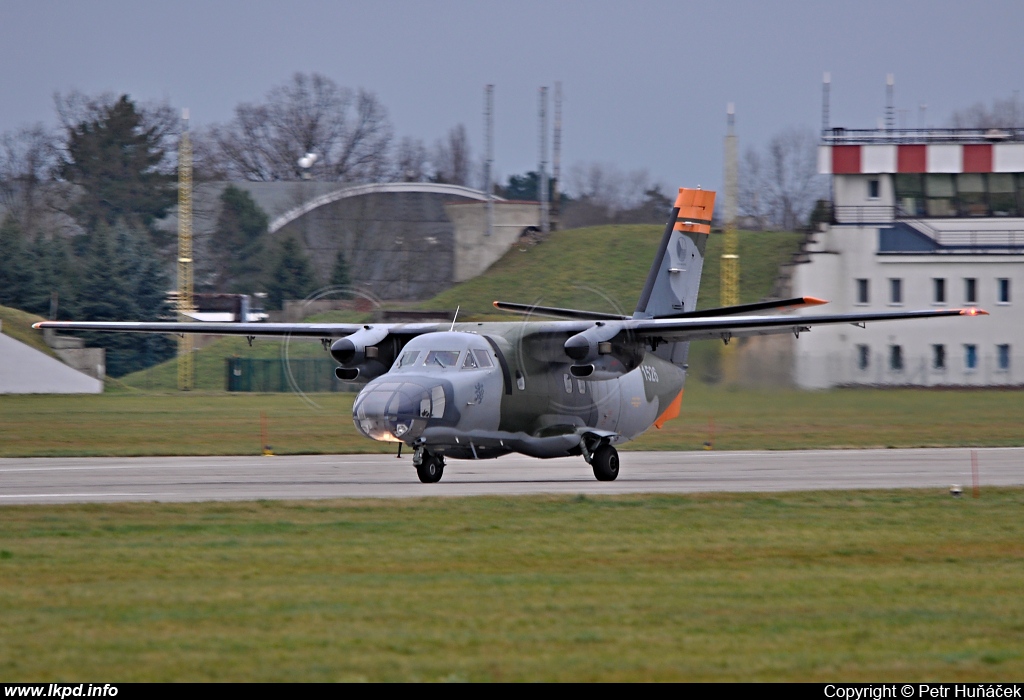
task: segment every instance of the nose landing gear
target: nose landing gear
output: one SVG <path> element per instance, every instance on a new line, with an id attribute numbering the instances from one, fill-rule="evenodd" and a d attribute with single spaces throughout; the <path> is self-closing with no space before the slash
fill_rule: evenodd
<path id="1" fill-rule="evenodd" d="M 413 463 L 417 470 L 418 477 L 422 483 L 437 483 L 442 477 L 445 464 L 443 456 L 429 453 L 422 447 L 418 447 L 414 453 L 413 459 Z"/>

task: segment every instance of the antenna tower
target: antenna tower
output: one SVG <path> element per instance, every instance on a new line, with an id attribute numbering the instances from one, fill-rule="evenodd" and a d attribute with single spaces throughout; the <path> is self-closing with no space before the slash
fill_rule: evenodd
<path id="1" fill-rule="evenodd" d="M 560 210 L 560 172 L 561 150 L 562 102 L 561 81 L 555 82 L 554 109 L 553 146 L 553 176 L 551 210 L 551 215 L 557 227 Z"/>
<path id="2" fill-rule="evenodd" d="M 549 230 L 549 190 L 547 168 L 547 87 L 541 87 L 539 104 L 540 122 L 540 159 L 538 184 L 540 207 L 540 226 L 542 234 L 547 234 Z"/>
<path id="3" fill-rule="evenodd" d="M 179 322 L 191 320 L 188 314 L 193 311 L 193 268 L 192 245 L 192 151 L 189 132 L 189 114 L 186 108 L 183 112 L 183 128 L 178 151 L 178 278 L 178 288 L 177 309 Z M 178 345 L 178 387 L 180 391 L 189 391 L 194 388 L 193 339 L 191 334 L 180 333 Z"/>
<path id="4" fill-rule="evenodd" d="M 488 84 L 485 88 L 485 110 L 484 117 L 486 154 L 485 159 L 484 187 L 487 194 L 487 224 L 486 235 L 490 237 L 493 233 L 494 217 L 493 157 L 493 84 Z"/>

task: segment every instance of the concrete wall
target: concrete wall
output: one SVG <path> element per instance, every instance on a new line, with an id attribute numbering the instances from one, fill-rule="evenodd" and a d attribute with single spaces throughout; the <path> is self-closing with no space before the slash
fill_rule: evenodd
<path id="1" fill-rule="evenodd" d="M 0 394 L 65 393 L 103 393 L 103 382 L 78 371 L 47 355 L 0 332 Z"/>
<path id="2" fill-rule="evenodd" d="M 540 208 L 537 202 L 515 202 L 503 201 L 494 203 L 494 213 L 493 232 L 487 236 L 487 202 L 446 203 L 444 208 L 449 219 L 453 222 L 455 229 L 455 241 L 454 282 L 461 282 L 480 275 L 505 254 L 519 239 L 526 228 L 539 226 Z"/>

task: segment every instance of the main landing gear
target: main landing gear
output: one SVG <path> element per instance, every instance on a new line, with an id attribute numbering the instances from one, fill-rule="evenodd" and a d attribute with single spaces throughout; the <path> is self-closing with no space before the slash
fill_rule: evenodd
<path id="1" fill-rule="evenodd" d="M 442 477 L 445 464 L 443 456 L 432 454 L 422 448 L 418 448 L 415 452 L 413 458 L 413 463 L 417 470 L 418 477 L 422 483 L 437 483 Z"/>

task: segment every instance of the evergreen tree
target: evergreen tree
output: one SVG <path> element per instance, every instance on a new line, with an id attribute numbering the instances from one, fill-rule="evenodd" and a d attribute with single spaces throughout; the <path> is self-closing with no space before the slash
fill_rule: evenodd
<path id="1" fill-rule="evenodd" d="M 267 229 L 270 219 L 258 206 L 248 192 L 230 184 L 220 196 L 221 208 L 213 238 L 211 253 L 217 268 L 208 287 L 217 292 L 251 293 L 259 287 L 260 280 L 265 276 L 263 235 Z"/>
<path id="2" fill-rule="evenodd" d="M 351 282 L 348 264 L 343 251 L 339 249 L 332 272 L 331 278 L 330 282 L 332 286 L 341 288 L 336 295 L 340 298 L 347 299 L 352 297 L 351 288 Z"/>
<path id="3" fill-rule="evenodd" d="M 62 178 L 81 187 L 82 195 L 71 212 L 87 231 L 93 232 L 101 221 L 110 227 L 120 218 L 137 219 L 147 226 L 156 218 L 161 217 L 175 201 L 176 193 L 173 174 L 163 171 L 165 153 L 160 145 L 161 133 L 158 125 L 147 125 L 127 95 L 123 95 L 114 103 L 101 108 L 98 117 L 81 122 L 68 129 L 65 155 L 58 170 Z"/>
<path id="4" fill-rule="evenodd" d="M 271 275 L 267 289 L 269 306 L 273 309 L 282 309 L 284 299 L 302 299 L 315 290 L 317 283 L 311 263 L 294 237 L 290 236 L 282 241 L 276 263 Z"/>
<path id="5" fill-rule="evenodd" d="M 30 249 L 26 246 L 20 225 L 12 215 L 6 215 L 0 225 L 0 305 L 24 309 L 34 283 L 34 267 Z"/>

